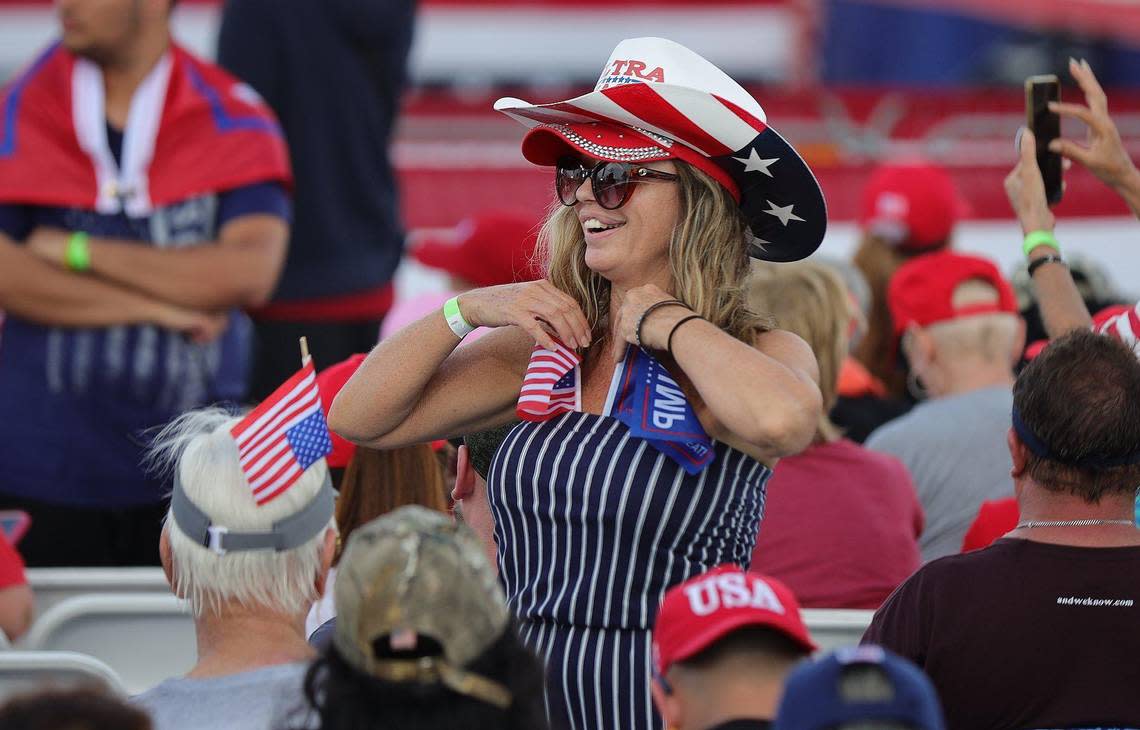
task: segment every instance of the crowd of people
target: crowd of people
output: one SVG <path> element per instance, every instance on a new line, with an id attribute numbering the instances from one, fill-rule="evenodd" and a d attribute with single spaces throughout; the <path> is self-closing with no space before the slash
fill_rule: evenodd
<path id="1" fill-rule="evenodd" d="M 548 104 L 501 98 L 494 108 L 523 125 L 522 156 L 554 172 L 556 201 L 542 222 L 491 211 L 413 253 L 448 276 L 448 293 L 396 302 L 391 277 L 405 252 L 388 150 L 415 21 L 413 2 L 289 4 L 229 0 L 215 67 L 170 40 L 171 0 L 59 0 L 62 36 L 3 91 L 0 154 L 0 509 L 13 516 L 0 543 L 0 631 L 17 640 L 34 616 L 23 566 L 161 565 L 173 592 L 191 607 L 197 644 L 195 666 L 124 702 L 92 690 L 52 691 L 0 703 L 2 728 L 548 728 L 555 730 L 927 729 L 1140 727 L 1128 666 L 1140 643 L 1134 587 L 1140 584 L 1140 304 L 1090 314 L 1056 239 L 1032 133 L 1023 129 L 1005 191 L 1022 229 L 1032 313 L 992 261 L 960 251 L 953 231 L 964 207 L 949 175 L 931 162 L 891 161 L 867 179 L 860 242 L 850 262 L 813 256 L 827 230 L 825 197 L 810 169 L 749 92 L 696 52 L 663 38 L 629 38 L 615 48 L 592 92 Z M 1051 109 L 1088 127 L 1086 144 L 1056 139 L 1049 150 L 1090 171 L 1140 216 L 1140 184 L 1091 67 L 1073 60 L 1068 70 L 1086 99 Z M 874 609 L 861 645 L 820 653 L 800 607 Z M 1045 341 L 1027 346 L 1027 320 L 1039 321 Z M 299 374 L 296 337 L 310 337 Z"/>

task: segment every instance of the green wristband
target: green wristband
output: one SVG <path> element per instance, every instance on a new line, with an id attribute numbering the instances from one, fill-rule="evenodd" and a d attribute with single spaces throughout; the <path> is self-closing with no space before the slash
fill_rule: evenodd
<path id="1" fill-rule="evenodd" d="M 1041 230 L 1029 232 L 1025 237 L 1023 247 L 1023 253 L 1028 257 L 1033 249 L 1043 245 L 1051 247 L 1061 254 L 1061 248 L 1059 243 L 1054 235 L 1051 231 Z"/>
<path id="2" fill-rule="evenodd" d="M 65 265 L 73 271 L 82 272 L 89 271 L 91 262 L 89 243 L 89 234 L 78 230 L 69 235 L 65 252 Z"/>
<path id="3" fill-rule="evenodd" d="M 458 296 L 448 299 L 445 303 L 443 309 L 443 313 L 447 322 L 453 333 L 462 338 L 474 330 L 475 328 L 466 321 L 463 317 L 458 304 Z"/>

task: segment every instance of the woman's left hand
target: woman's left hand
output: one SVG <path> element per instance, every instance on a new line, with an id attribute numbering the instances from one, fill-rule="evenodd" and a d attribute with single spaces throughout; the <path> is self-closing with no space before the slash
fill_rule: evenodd
<path id="1" fill-rule="evenodd" d="M 671 295 L 654 285 L 650 284 L 632 289 L 626 292 L 620 309 L 616 315 L 612 341 L 612 355 L 615 362 L 619 362 L 623 359 L 627 344 L 637 345 L 637 325 L 648 308 L 659 302 L 675 299 Z M 672 304 L 655 309 L 642 322 L 640 346 L 644 348 L 662 350 L 666 348 L 669 333 L 673 325 L 680 319 L 693 313 L 689 308 L 682 304 Z"/>

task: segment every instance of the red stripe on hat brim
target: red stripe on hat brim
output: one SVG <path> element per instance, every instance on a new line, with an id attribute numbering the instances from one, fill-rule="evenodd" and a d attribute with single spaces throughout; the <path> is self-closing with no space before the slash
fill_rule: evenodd
<path id="1" fill-rule="evenodd" d="M 714 94 L 713 97 L 715 99 L 747 124 L 755 129 L 757 134 L 763 133 L 769 128 L 767 124 L 732 102 Z"/>
<path id="2" fill-rule="evenodd" d="M 587 117 L 605 123 L 615 126 L 627 127 L 628 125 L 617 121 L 610 117 L 605 115 L 585 108 L 579 107 L 570 102 L 558 102 L 543 106 L 543 108 L 555 110 Z M 578 123 L 562 121 L 562 123 L 572 126 Z"/>
<path id="3" fill-rule="evenodd" d="M 659 129 L 668 131 L 670 138 L 692 147 L 710 157 L 720 156 L 734 152 L 703 129 L 695 122 L 654 91 L 651 84 L 638 84 L 621 85 L 600 92 L 626 111 Z"/>
<path id="4" fill-rule="evenodd" d="M 711 159 L 682 144 L 673 149 L 675 159 L 681 160 L 702 171 L 711 177 L 729 192 L 737 204 L 741 203 L 742 195 L 738 185 L 728 173 Z"/>
<path id="5" fill-rule="evenodd" d="M 584 137 L 589 130 L 581 124 L 560 124 L 532 128 L 524 137 L 521 145 L 523 155 L 529 162 L 541 166 L 554 166 L 559 158 L 569 153 L 578 153 L 591 158 L 612 161 L 622 161 L 615 157 L 607 157 L 594 150 L 590 150 L 580 146 L 560 132 L 558 127 L 563 126 Z M 642 147 L 658 147 L 662 154 L 642 158 L 639 162 L 646 162 L 679 159 L 706 173 L 728 191 L 738 204 L 742 197 L 738 186 L 729 174 L 711 159 L 682 143 L 675 144 L 667 151 L 654 140 L 640 133 L 634 128 L 610 122 L 598 122 L 622 129 L 629 137 L 631 142 L 644 142 L 627 145 L 630 149 Z"/>

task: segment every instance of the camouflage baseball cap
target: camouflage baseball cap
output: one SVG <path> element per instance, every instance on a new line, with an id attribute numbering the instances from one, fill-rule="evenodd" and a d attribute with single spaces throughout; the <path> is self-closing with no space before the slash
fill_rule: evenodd
<path id="1" fill-rule="evenodd" d="M 452 522 L 446 515 L 418 506 L 406 506 L 376 519 L 353 531 L 341 559 L 335 584 L 335 601 L 338 614 L 333 644 L 344 659 L 360 671 L 389 681 L 440 683 L 457 692 L 506 709 L 511 703 L 511 694 L 502 684 L 464 669 L 491 646 L 508 626 L 509 614 L 503 594 L 478 539 L 467 527 Z M 439 654 L 424 656 L 422 636 L 442 648 Z"/>

